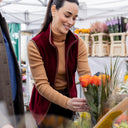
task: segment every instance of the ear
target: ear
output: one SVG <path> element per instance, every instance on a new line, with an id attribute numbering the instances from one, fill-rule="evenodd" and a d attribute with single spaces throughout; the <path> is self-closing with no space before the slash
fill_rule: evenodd
<path id="1" fill-rule="evenodd" d="M 56 5 L 52 5 L 51 9 L 51 13 L 54 18 L 56 10 Z"/>

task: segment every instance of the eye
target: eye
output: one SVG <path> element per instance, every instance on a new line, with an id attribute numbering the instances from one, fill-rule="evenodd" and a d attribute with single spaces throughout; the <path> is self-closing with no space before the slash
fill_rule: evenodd
<path id="1" fill-rule="evenodd" d="M 71 17 L 69 15 L 65 15 L 66 19 L 67 18 Z"/>

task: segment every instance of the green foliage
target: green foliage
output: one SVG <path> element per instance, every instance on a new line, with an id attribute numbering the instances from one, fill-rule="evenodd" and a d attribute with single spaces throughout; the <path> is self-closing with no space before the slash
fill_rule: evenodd
<path id="1" fill-rule="evenodd" d="M 124 74 L 127 75 L 128 75 L 128 71 Z"/>
<path id="2" fill-rule="evenodd" d="M 128 123 L 126 122 L 122 122 L 121 124 L 120 122 L 119 128 L 128 128 Z"/>
<path id="3" fill-rule="evenodd" d="M 104 86 L 102 83 L 101 86 L 89 85 L 87 88 L 87 92 L 83 92 L 85 93 L 85 96 L 87 100 L 88 104 L 90 108 L 91 118 L 92 116 L 92 121 L 94 125 L 96 124 L 99 118 L 99 117 L 103 115 L 103 109 L 104 103 L 105 103 L 107 99 L 107 95 L 105 91 L 105 90 L 107 87 L 108 86 Z"/>

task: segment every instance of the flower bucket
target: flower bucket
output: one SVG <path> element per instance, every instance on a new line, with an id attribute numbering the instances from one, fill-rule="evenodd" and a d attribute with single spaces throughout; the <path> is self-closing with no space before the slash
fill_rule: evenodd
<path id="1" fill-rule="evenodd" d="M 111 42 L 110 52 L 110 56 L 126 56 L 126 33 L 111 33 L 109 34 Z"/>
<path id="2" fill-rule="evenodd" d="M 91 34 L 92 40 L 92 56 L 109 56 L 109 35 L 105 33 L 97 33 L 95 34 Z"/>

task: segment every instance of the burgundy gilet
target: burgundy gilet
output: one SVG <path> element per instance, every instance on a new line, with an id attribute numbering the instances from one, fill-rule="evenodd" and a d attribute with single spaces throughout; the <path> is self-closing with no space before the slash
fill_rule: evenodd
<path id="1" fill-rule="evenodd" d="M 56 47 L 53 42 L 53 39 L 51 31 L 51 26 L 50 24 L 47 30 L 42 32 L 33 38 L 32 39 L 35 43 L 39 51 L 41 56 L 44 63 L 45 71 L 46 69 L 46 74 L 48 78 L 48 80 L 51 86 L 54 88 L 55 81 L 57 72 L 58 64 L 58 51 Z M 71 31 L 69 31 L 66 37 L 65 44 L 65 64 L 67 81 L 69 92 L 71 98 L 76 97 L 77 97 L 77 92 L 75 82 L 75 74 L 77 66 L 78 47 L 78 36 L 73 34 Z M 50 106 L 50 102 L 45 98 L 40 95 L 35 87 L 34 85 L 31 98 L 29 106 L 29 108 L 35 118 L 38 123 L 43 119 L 44 115 L 46 115 L 49 107 Z"/>

